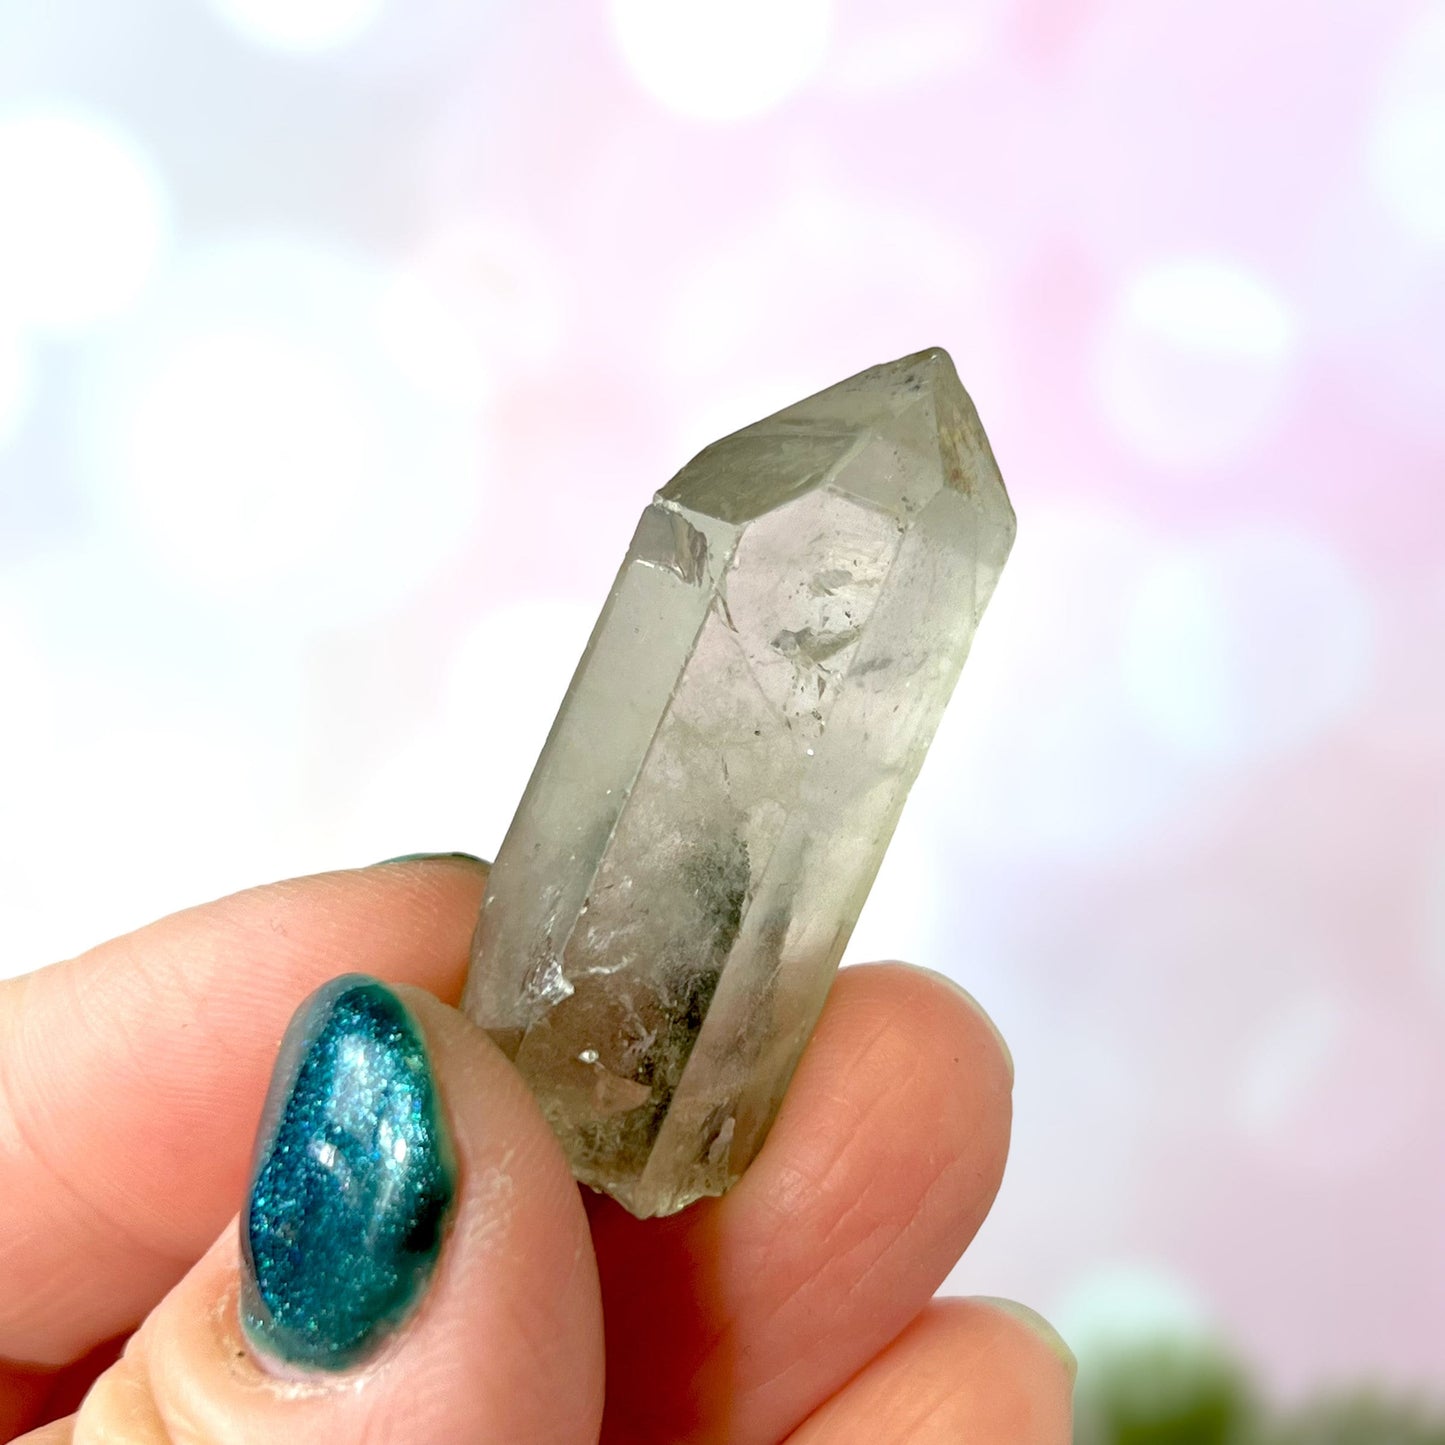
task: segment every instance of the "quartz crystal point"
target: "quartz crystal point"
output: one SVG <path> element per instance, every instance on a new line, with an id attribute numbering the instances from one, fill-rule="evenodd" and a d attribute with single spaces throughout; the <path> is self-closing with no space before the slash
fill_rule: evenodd
<path id="1" fill-rule="evenodd" d="M 638 1217 L 670 1213 L 733 1184 L 761 1145 L 809 1035 L 1014 537 L 1014 516 L 978 417 L 945 351 L 933 349 L 864 372 L 708 446 L 655 497 L 641 521 L 489 877 L 463 1007 L 517 1063 L 583 1181 L 612 1195 Z"/>

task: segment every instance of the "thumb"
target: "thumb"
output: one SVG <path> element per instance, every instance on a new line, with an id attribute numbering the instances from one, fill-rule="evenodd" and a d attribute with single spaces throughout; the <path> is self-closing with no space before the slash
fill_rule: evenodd
<path id="1" fill-rule="evenodd" d="M 596 1267 L 581 1200 L 554 1138 L 519 1076 L 479 1030 L 429 994 L 353 975 L 328 983 L 302 1005 L 283 1040 L 257 1142 L 252 1186 L 241 1216 L 147 1318 L 118 1362 L 97 1380 L 74 1417 L 30 1436 L 34 1444 L 235 1445 L 245 1442 L 329 1445 L 337 1439 L 417 1445 L 476 1440 L 565 1445 L 597 1439 L 603 1390 L 602 1325 Z"/>

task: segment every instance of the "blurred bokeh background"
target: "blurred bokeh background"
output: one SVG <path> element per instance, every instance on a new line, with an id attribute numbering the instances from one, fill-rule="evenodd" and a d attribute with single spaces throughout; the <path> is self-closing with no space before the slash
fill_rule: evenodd
<path id="1" fill-rule="evenodd" d="M 1000 1020 L 1018 1060 L 1016 1150 L 998 1208 L 949 1287 L 1026 1298 L 1056 1319 L 1086 1367 L 1151 1340 L 1222 1341 L 1283 1402 L 1346 1379 L 1406 1392 L 1445 1377 L 1445 5 L 1417 0 L 597 0 L 5 0 L 0 29 L 0 972 L 17 973 L 182 905 L 264 879 L 432 848 L 494 853 L 642 504 L 703 443 L 860 368 L 932 343 L 949 347 L 990 433 L 1019 514 L 1018 545 L 850 954 L 905 956 L 955 974 Z"/>

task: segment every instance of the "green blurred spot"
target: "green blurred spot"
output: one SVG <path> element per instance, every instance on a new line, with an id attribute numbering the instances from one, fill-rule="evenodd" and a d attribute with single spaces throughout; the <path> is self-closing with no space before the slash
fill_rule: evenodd
<path id="1" fill-rule="evenodd" d="M 1309 1405 L 1282 1424 L 1268 1437 L 1268 1445 L 1445 1445 L 1445 1414 L 1419 1400 L 1393 1400 L 1373 1391 L 1362 1391 L 1349 1395 L 1333 1395 Z"/>
<path id="2" fill-rule="evenodd" d="M 1445 1445 L 1445 1406 L 1411 1397 L 1394 1397 L 1374 1389 L 1329 1392 L 1288 1413 L 1275 1410 L 1263 1401 L 1247 1369 L 1221 1346 L 1211 1341 L 1164 1337 L 1093 1357 L 1082 1369 L 1077 1387 L 1075 1445 Z"/>
<path id="3" fill-rule="evenodd" d="M 1076 1445 L 1254 1445 L 1259 1439 L 1259 1407 L 1254 1389 L 1244 1370 L 1223 1352 L 1207 1344 L 1160 1341 L 1092 1364 L 1081 1373 L 1076 1398 Z"/>

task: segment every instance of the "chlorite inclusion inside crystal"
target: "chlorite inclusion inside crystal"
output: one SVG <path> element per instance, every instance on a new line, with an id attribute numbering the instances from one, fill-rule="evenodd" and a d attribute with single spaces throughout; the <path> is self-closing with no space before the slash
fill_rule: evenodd
<path id="1" fill-rule="evenodd" d="M 576 1176 L 643 1217 L 669 1213 L 732 1185 L 763 1143 L 1014 539 L 1014 516 L 983 429 L 946 353 L 935 348 L 862 373 L 707 447 L 659 493 L 644 514 L 494 866 L 478 926 L 464 1006 L 523 1071 L 569 1156 Z"/>

